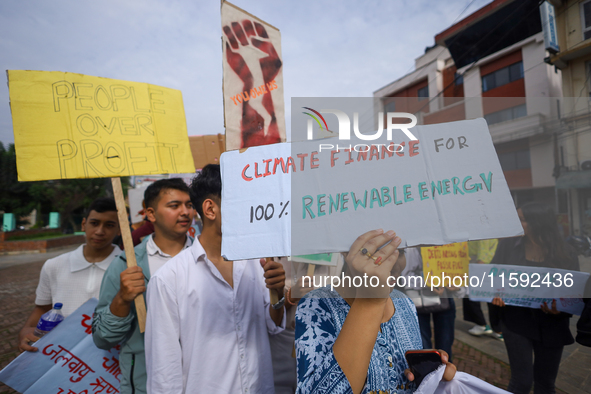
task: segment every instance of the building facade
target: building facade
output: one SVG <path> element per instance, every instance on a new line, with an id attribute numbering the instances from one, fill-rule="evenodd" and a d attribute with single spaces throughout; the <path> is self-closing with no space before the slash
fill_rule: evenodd
<path id="1" fill-rule="evenodd" d="M 442 32 L 435 36 L 435 45 L 426 49 L 424 54 L 415 60 L 415 70 L 374 92 L 374 97 L 379 98 L 385 112 L 397 111 L 415 113 L 422 124 L 429 124 L 484 117 L 487 121 L 499 160 L 516 206 L 531 201 L 540 201 L 556 207 L 565 235 L 571 233 L 573 222 L 569 217 L 569 204 L 566 192 L 556 188 L 556 178 L 560 163 L 560 114 L 562 110 L 562 76 L 560 70 L 544 61 L 550 54 L 545 48 L 538 0 L 495 0 Z"/>
<path id="2" fill-rule="evenodd" d="M 560 164 L 557 185 L 560 191 L 566 194 L 570 217 L 574 233 L 591 235 L 591 0 L 572 1 L 554 0 L 549 2 L 555 7 L 556 23 L 556 31 L 559 49 L 546 60 L 561 70 L 564 100 L 563 111 L 561 118 L 559 143 L 560 155 Z"/>

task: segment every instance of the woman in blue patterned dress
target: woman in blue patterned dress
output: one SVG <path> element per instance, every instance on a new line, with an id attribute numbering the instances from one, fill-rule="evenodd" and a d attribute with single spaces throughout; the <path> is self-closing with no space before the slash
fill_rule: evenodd
<path id="1" fill-rule="evenodd" d="M 353 244 L 346 258 L 348 276 L 377 277 L 380 283 L 374 287 L 342 287 L 332 290 L 327 287 L 310 292 L 299 304 L 296 314 L 296 346 L 298 383 L 297 392 L 302 394 L 379 393 L 411 393 L 416 389 L 413 375 L 408 371 L 404 355 L 407 350 L 414 350 L 423 348 L 414 304 L 400 292 L 391 290 L 387 284 L 387 277 L 401 272 L 404 264 L 396 264 L 399 254 L 397 248 L 402 240 L 392 231 L 374 230 L 360 236 Z M 455 374 L 455 366 L 447 363 L 447 354 L 442 351 L 442 361 L 447 364 L 444 380 L 450 380 Z"/>

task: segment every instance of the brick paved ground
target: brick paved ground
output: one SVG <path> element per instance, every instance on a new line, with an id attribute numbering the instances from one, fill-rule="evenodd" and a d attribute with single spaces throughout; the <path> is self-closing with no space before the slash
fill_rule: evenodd
<path id="1" fill-rule="evenodd" d="M 18 355 L 17 344 L 17 338 L 18 332 L 24 323 L 34 305 L 35 291 L 43 261 L 34 263 L 18 265 L 0 270 L 0 369 L 4 367 Z M 469 373 L 496 386 L 503 388 L 507 387 L 510 375 L 509 366 L 502 362 L 481 352 L 476 349 L 456 340 L 453 346 L 453 356 L 458 370 Z M 0 394 L 15 393 L 15 391 L 0 383 Z"/>
<path id="2" fill-rule="evenodd" d="M 510 369 L 509 365 L 476 349 L 456 339 L 452 347 L 453 355 L 453 360 L 459 371 L 465 372 L 475 376 L 493 385 L 506 390 L 510 379 Z M 556 393 L 565 393 L 565 392 L 556 388 Z"/>
<path id="3" fill-rule="evenodd" d="M 468 345 L 456 340 L 452 347 L 453 357 L 453 361 L 457 367 L 458 371 L 462 371 L 475 376 L 487 382 L 503 389 L 507 388 L 510 377 L 510 369 L 508 365 L 501 361 L 487 355 Z"/>

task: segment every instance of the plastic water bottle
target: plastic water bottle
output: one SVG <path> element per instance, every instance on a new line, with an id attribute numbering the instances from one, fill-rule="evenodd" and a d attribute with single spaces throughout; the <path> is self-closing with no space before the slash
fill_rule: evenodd
<path id="1" fill-rule="evenodd" d="M 53 309 L 43 314 L 39 321 L 35 330 L 34 335 L 40 338 L 47 334 L 50 331 L 57 326 L 60 322 L 64 320 L 64 317 L 61 311 L 63 304 L 61 303 L 55 303 Z"/>

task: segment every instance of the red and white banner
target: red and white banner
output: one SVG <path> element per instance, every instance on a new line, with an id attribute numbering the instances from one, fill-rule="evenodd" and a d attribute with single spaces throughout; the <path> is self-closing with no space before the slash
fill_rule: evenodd
<path id="1" fill-rule="evenodd" d="M 0 381 L 20 393 L 28 394 L 119 394 L 121 371 L 119 367 L 119 345 L 109 351 L 100 349 L 95 346 L 92 337 L 92 316 L 98 300 L 93 297 L 80 307 L 50 332 L 34 344 L 39 350 L 35 352 L 23 352 L 5 368 L 0 373 Z"/>

